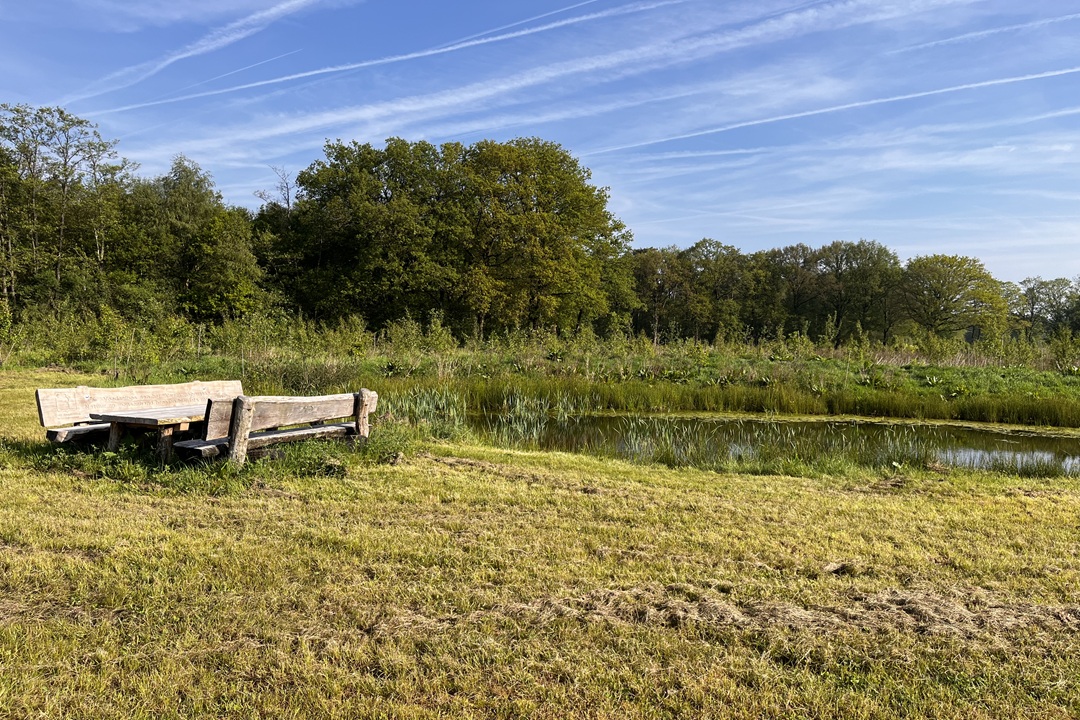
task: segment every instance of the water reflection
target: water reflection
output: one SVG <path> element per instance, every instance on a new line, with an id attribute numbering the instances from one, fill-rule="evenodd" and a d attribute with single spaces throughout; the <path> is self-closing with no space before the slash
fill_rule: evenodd
<path id="1" fill-rule="evenodd" d="M 755 463 L 762 465 L 796 459 L 812 464 L 839 458 L 874 468 L 892 465 L 931 466 L 935 463 L 956 467 L 993 470 L 1043 476 L 1080 474 L 1080 438 L 1040 435 L 956 426 L 823 421 L 807 422 L 696 417 L 554 416 L 543 413 L 509 413 L 475 416 L 470 421 L 475 429 L 500 443 L 543 449 L 593 453 L 701 467 L 729 467 L 736 463 Z"/>

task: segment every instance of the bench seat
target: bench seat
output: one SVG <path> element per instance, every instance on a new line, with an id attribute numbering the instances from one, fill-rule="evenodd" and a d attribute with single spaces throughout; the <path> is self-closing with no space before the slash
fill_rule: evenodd
<path id="1" fill-rule="evenodd" d="M 369 429 L 369 414 L 376 410 L 378 394 L 363 388 L 360 392 L 321 396 L 240 396 L 233 399 L 212 399 L 207 403 L 202 438 L 174 443 L 174 448 L 180 455 L 192 458 L 213 458 L 227 454 L 230 462 L 236 465 L 243 465 L 250 450 L 259 450 L 274 444 L 326 437 L 348 437 L 367 438 Z"/>
<path id="2" fill-rule="evenodd" d="M 272 430 L 250 433 L 247 447 L 249 451 L 279 443 L 327 437 L 342 437 L 354 434 L 355 427 L 353 422 L 347 423 L 336 423 L 278 430 Z M 209 459 L 226 455 L 229 450 L 229 437 L 224 437 L 211 440 L 202 440 L 198 439 L 175 442 L 174 447 L 181 457 Z"/>
<path id="3" fill-rule="evenodd" d="M 96 423 L 90 424 L 46 429 L 46 439 L 54 443 L 60 443 L 83 440 L 90 441 L 107 438 L 111 427 L 109 423 Z"/>

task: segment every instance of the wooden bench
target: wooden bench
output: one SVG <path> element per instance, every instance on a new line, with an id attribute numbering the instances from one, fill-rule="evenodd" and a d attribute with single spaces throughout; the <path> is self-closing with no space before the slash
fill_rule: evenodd
<path id="1" fill-rule="evenodd" d="M 242 382 L 231 381 L 196 381 L 174 384 L 133 386 L 114 388 L 99 388 L 82 386 L 71 388 L 37 389 L 36 396 L 40 424 L 47 429 L 47 440 L 58 443 L 79 439 L 94 439 L 108 435 L 111 450 L 118 444 L 122 425 L 110 422 L 102 422 L 92 417 L 138 410 L 203 404 L 214 398 L 233 398 L 243 394 Z"/>
<path id="2" fill-rule="evenodd" d="M 205 430 L 202 438 L 174 443 L 174 447 L 183 456 L 198 458 L 213 458 L 228 453 L 229 462 L 242 466 L 250 451 L 259 451 L 274 444 L 315 438 L 348 436 L 367 438 L 369 433 L 369 414 L 376 410 L 378 394 L 364 388 L 357 393 L 310 397 L 264 396 L 240 396 L 230 400 L 214 399 L 207 403 Z M 347 419 L 343 422 L 330 422 Z"/>

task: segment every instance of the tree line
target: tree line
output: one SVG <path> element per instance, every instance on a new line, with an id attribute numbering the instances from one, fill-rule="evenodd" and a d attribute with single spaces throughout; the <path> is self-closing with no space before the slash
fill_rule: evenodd
<path id="1" fill-rule="evenodd" d="M 657 342 L 684 339 L 744 338 L 751 341 L 796 332 L 839 346 L 853 339 L 888 342 L 918 335 L 1041 339 L 1080 331 L 1080 282 L 1031 277 L 1018 284 L 997 281 L 974 257 L 938 254 L 901 259 L 876 240 L 835 241 L 816 248 L 801 244 L 749 253 L 709 238 L 687 247 L 633 248 L 631 233 L 608 208 L 608 190 L 592 185 L 590 171 L 558 144 L 534 138 L 435 145 L 392 138 L 381 147 L 355 142 L 327 142 L 323 157 L 293 177 L 278 169 L 278 187 L 259 194 L 263 205 L 256 212 L 226 204 L 209 174 L 181 155 L 162 176 L 144 178 L 92 124 L 59 108 L 0 105 L 0 323 L 25 322 L 60 308 L 114 312 L 131 321 L 150 324 L 178 316 L 201 324 L 280 310 L 331 324 L 360 317 L 375 331 L 401 319 L 437 320 L 460 338 L 516 330 L 644 334 Z"/>

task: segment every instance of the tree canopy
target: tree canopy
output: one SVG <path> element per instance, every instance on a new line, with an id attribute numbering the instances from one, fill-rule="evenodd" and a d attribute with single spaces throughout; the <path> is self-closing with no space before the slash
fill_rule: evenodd
<path id="1" fill-rule="evenodd" d="M 280 230 L 265 259 L 288 258 L 290 267 L 272 275 L 297 308 L 329 320 L 360 313 L 377 326 L 407 314 L 421 316 L 437 308 L 458 331 L 557 326 L 569 329 L 592 321 L 626 300 L 608 288 L 626 286 L 616 277 L 625 273 L 619 259 L 627 250 L 630 234 L 607 209 L 607 191 L 589 184 L 590 173 L 559 145 L 529 137 L 504 143 L 482 141 L 468 147 L 453 142 L 440 147 L 391 138 L 382 149 L 356 142 L 327 144 L 324 157 L 297 176 L 298 198 L 286 229 Z M 261 212 L 266 228 L 283 209 L 272 204 Z"/>
<path id="2" fill-rule="evenodd" d="M 142 177 L 90 123 L 61 109 L 0 104 L 0 318 L 6 327 L 65 306 L 147 322 L 178 316 L 202 324 L 258 312 L 291 312 L 331 323 L 360 318 L 375 331 L 405 319 L 443 322 L 459 338 L 513 330 L 633 332 L 659 342 L 682 339 L 765 338 L 798 332 L 837 346 L 855 337 L 883 342 L 903 337 L 1012 335 L 1032 340 L 1080 332 L 1080 284 L 1070 279 L 1027 278 L 1018 284 L 997 282 L 976 257 L 940 254 L 901 259 L 876 240 L 835 240 L 817 247 L 801 244 L 747 252 L 709 237 L 682 247 L 632 248 L 630 232 L 608 208 L 608 190 L 592 184 L 590 171 L 560 145 L 536 138 L 436 145 L 390 137 L 383 145 L 336 141 L 294 178 L 277 167 L 278 188 L 257 194 L 263 202 L 257 213 L 225 203 L 210 174 L 181 154 L 160 177 Z"/>

